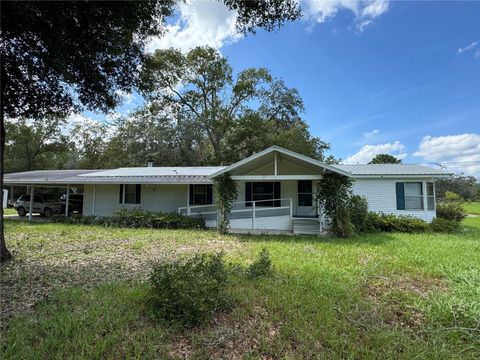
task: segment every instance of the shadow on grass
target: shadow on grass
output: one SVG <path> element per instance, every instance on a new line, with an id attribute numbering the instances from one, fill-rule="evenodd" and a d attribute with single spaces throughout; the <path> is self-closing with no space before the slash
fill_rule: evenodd
<path id="1" fill-rule="evenodd" d="M 370 233 L 368 234 L 357 235 L 350 238 L 342 238 L 327 236 L 303 235 L 291 235 L 245 234 L 235 236 L 240 242 L 265 242 L 288 243 L 322 244 L 340 245 L 342 246 L 347 245 L 351 245 L 355 246 L 360 245 L 381 245 L 397 240 L 391 233 Z"/>

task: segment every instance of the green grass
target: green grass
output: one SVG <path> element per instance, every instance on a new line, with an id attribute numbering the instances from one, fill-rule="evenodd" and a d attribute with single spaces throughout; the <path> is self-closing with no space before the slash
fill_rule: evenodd
<path id="1" fill-rule="evenodd" d="M 4 208 L 6 209 L 2 209 L 4 210 L 4 214 L 7 215 L 17 214 L 17 211 L 13 208 Z"/>
<path id="2" fill-rule="evenodd" d="M 480 202 L 466 202 L 462 204 L 466 212 L 470 214 L 480 215 Z"/>
<path id="3" fill-rule="evenodd" d="M 6 320 L 0 353 L 2 359 L 74 358 L 79 359 L 124 358 L 322 358 L 468 358 L 475 359 L 480 356 L 480 218 L 467 218 L 464 232 L 456 234 L 372 234 L 346 240 L 303 236 L 219 236 L 214 231 L 134 230 L 58 224 L 31 224 L 6 220 L 6 242 L 17 258 L 2 271 L 2 307 L 17 315 Z M 274 268 L 274 277 L 254 280 L 232 275 L 230 287 L 238 303 L 229 314 L 220 314 L 208 324 L 190 329 L 182 329 L 164 323 L 153 316 L 147 301 L 148 285 L 146 281 L 152 260 L 162 257 L 184 256 L 197 251 L 225 251 L 227 261 L 246 266 L 253 261 L 264 246 L 269 250 Z"/>

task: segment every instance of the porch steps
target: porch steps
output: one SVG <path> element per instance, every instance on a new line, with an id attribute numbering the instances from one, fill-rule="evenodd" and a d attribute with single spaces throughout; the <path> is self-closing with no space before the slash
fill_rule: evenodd
<path id="1" fill-rule="evenodd" d="M 315 235 L 320 235 L 320 231 L 319 220 L 318 218 L 293 218 L 292 220 L 293 234 Z"/>

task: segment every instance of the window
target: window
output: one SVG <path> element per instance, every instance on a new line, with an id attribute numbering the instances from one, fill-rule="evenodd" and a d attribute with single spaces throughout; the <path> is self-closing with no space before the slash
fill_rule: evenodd
<path id="1" fill-rule="evenodd" d="M 140 204 L 141 202 L 141 185 L 139 184 L 122 184 L 120 185 L 119 194 L 119 203 L 122 204 Z"/>
<path id="2" fill-rule="evenodd" d="M 299 180 L 297 185 L 298 189 L 298 206 L 312 206 L 312 181 L 310 180 Z"/>
<path id="3" fill-rule="evenodd" d="M 252 206 L 251 201 L 259 201 L 254 205 L 262 207 L 280 207 L 280 201 L 261 201 L 266 200 L 280 199 L 281 195 L 281 189 L 280 182 L 245 182 L 245 206 Z"/>
<path id="4" fill-rule="evenodd" d="M 431 211 L 435 211 L 435 198 L 434 183 L 432 182 L 428 182 L 426 183 L 427 193 L 427 210 Z"/>
<path id="5" fill-rule="evenodd" d="M 212 184 L 191 184 L 190 186 L 189 201 L 189 205 L 209 205 L 213 203 L 212 188 Z"/>
<path id="6" fill-rule="evenodd" d="M 422 182 L 396 182 L 397 210 L 424 210 L 423 201 L 423 189 Z"/>

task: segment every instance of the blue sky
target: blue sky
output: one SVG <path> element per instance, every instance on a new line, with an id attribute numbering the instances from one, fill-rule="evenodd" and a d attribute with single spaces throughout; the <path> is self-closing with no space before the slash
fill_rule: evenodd
<path id="1" fill-rule="evenodd" d="M 312 134 L 331 143 L 333 155 L 351 163 L 366 163 L 375 153 L 386 152 L 399 156 L 407 163 L 427 163 L 442 162 L 449 170 L 480 176 L 480 2 L 399 2 L 354 0 L 347 3 L 341 0 L 326 1 L 301 1 L 305 16 L 297 22 L 288 24 L 275 33 L 259 32 L 255 35 L 239 36 L 234 29 L 235 14 L 227 11 L 221 4 L 197 1 L 182 5 L 166 37 L 152 41 L 149 51 L 159 47 L 177 46 L 186 51 L 192 46 L 209 44 L 215 46 L 227 57 L 237 72 L 247 67 L 267 67 L 275 77 L 283 78 L 288 86 L 297 88 L 304 100 L 306 109 L 304 118 L 310 126 Z M 123 114 L 142 100 L 135 94 L 118 111 Z"/>

